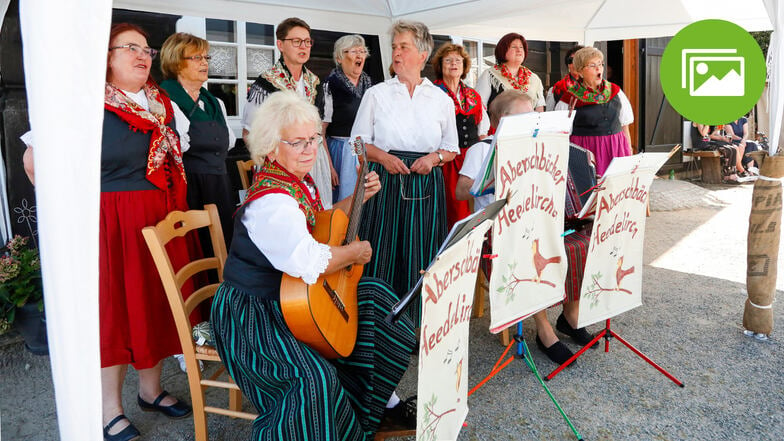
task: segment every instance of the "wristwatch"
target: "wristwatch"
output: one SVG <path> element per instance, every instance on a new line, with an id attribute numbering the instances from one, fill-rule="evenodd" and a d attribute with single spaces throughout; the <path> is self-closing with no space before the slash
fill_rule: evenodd
<path id="1" fill-rule="evenodd" d="M 437 166 L 439 166 L 443 164 L 444 160 L 442 153 L 440 151 L 436 151 L 436 153 L 439 159 Z"/>

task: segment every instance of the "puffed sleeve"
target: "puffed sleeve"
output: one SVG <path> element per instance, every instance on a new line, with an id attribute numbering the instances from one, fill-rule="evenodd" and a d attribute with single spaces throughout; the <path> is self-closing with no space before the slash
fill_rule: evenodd
<path id="1" fill-rule="evenodd" d="M 447 95 L 439 92 L 436 96 L 440 103 L 440 107 L 443 113 L 447 117 L 443 119 L 442 128 L 442 135 L 441 142 L 438 148 L 448 151 L 459 153 L 458 141 L 458 137 L 456 125 L 456 119 L 454 115 L 454 103 Z"/>
<path id="2" fill-rule="evenodd" d="M 619 114 L 619 119 L 621 126 L 625 126 L 631 124 L 634 120 L 634 116 L 632 107 L 630 102 L 626 96 L 623 91 L 619 91 L 618 95 L 621 103 L 621 108 Z"/>
<path id="3" fill-rule="evenodd" d="M 478 136 L 485 136 L 488 134 L 490 127 L 490 119 L 488 114 L 483 104 L 482 111 L 482 118 L 479 124 L 478 131 Z"/>
<path id="4" fill-rule="evenodd" d="M 333 101 L 332 96 L 328 83 L 324 83 L 323 90 L 323 115 L 322 122 L 327 123 L 332 123 L 333 107 Z"/>
<path id="5" fill-rule="evenodd" d="M 236 136 L 231 128 L 228 123 L 228 118 L 226 108 L 224 103 L 221 99 L 216 97 L 216 99 L 218 102 L 225 121 L 229 139 L 228 150 L 231 150 L 235 146 L 236 142 Z"/>
<path id="6" fill-rule="evenodd" d="M 375 109 L 375 89 L 370 87 L 364 95 L 362 99 L 355 118 L 351 133 L 351 139 L 359 137 L 366 143 L 374 144 L 374 131 Z"/>
<path id="7" fill-rule="evenodd" d="M 492 90 L 491 91 L 490 73 L 488 69 L 484 70 L 477 80 L 476 86 L 475 88 L 481 97 L 483 105 L 486 109 L 488 106 L 488 100 L 491 94 Z"/>
<path id="8" fill-rule="evenodd" d="M 247 229 L 251 240 L 276 269 L 294 277 L 301 277 L 307 284 L 313 284 L 326 269 L 332 256 L 329 246 L 317 242 L 308 231 L 305 217 L 295 200 L 290 196 L 282 194 L 269 194 L 251 202 L 243 214 L 241 221 Z"/>

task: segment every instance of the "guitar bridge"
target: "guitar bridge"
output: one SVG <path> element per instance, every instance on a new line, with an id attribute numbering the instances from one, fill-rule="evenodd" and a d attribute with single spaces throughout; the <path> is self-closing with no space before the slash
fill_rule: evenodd
<path id="1" fill-rule="evenodd" d="M 347 322 L 349 321 L 349 317 L 344 305 L 337 292 L 331 287 L 326 279 L 324 279 L 322 285 L 325 290 L 330 297 L 331 301 L 338 310 L 345 321 Z"/>

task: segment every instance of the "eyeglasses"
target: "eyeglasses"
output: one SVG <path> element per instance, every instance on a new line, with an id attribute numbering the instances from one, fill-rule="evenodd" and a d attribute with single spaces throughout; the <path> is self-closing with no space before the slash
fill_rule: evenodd
<path id="1" fill-rule="evenodd" d="M 283 41 L 291 41 L 292 45 L 295 47 L 302 47 L 303 45 L 306 47 L 312 47 L 314 44 L 314 40 L 307 38 L 309 39 L 291 38 L 284 38 Z"/>
<path id="2" fill-rule="evenodd" d="M 133 43 L 129 43 L 124 45 L 109 47 L 109 50 L 122 49 L 124 48 L 129 50 L 134 56 L 138 56 L 142 54 L 149 56 L 152 60 L 156 57 L 159 51 L 155 49 L 148 47 L 143 47 Z"/>
<path id="3" fill-rule="evenodd" d="M 446 58 L 442 61 L 446 64 L 452 64 L 461 65 L 465 62 L 464 61 L 462 57 L 457 57 L 459 58 Z"/>
<path id="4" fill-rule="evenodd" d="M 289 145 L 295 152 L 300 153 L 308 146 L 312 144 L 319 145 L 324 138 L 319 134 L 318 134 L 306 139 L 301 139 L 294 141 L 288 141 L 280 139 L 280 142 Z"/>
<path id="5" fill-rule="evenodd" d="M 350 54 L 353 56 L 362 56 L 367 55 L 368 51 L 364 49 L 353 49 L 349 50 L 344 50 L 343 53 L 346 54 Z"/>
<path id="6" fill-rule="evenodd" d="M 585 67 L 593 69 L 599 68 L 603 68 L 604 67 L 604 63 L 590 63 L 592 64 L 587 64 Z"/>
<path id="7" fill-rule="evenodd" d="M 195 55 L 188 57 L 184 57 L 184 59 L 191 60 L 198 62 L 200 62 L 203 60 L 208 62 L 213 58 L 209 55 L 201 56 L 203 55 Z"/>
<path id="8" fill-rule="evenodd" d="M 405 193 L 405 191 L 403 181 L 403 175 L 398 174 L 399 179 L 400 183 L 400 196 L 402 200 L 409 201 L 416 201 L 428 199 L 431 195 L 428 195 L 424 197 L 406 197 L 404 193 Z"/>

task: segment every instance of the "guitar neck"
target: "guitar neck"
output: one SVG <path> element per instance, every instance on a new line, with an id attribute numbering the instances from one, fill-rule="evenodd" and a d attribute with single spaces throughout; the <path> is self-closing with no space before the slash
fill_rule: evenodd
<path id="1" fill-rule="evenodd" d="M 360 165 L 361 165 L 356 183 L 349 215 L 349 221 L 346 234 L 344 241 L 344 245 L 351 243 L 356 238 L 362 211 L 363 202 L 365 190 L 364 179 L 368 171 L 368 164 L 364 156 L 360 156 Z"/>

